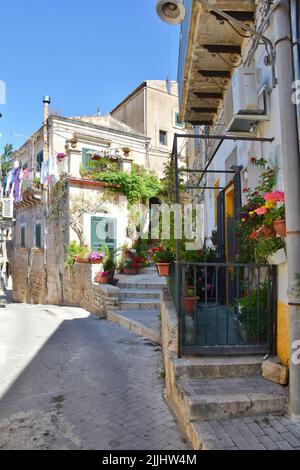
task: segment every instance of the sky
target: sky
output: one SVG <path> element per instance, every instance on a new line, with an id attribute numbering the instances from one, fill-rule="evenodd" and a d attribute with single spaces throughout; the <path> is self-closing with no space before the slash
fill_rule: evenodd
<path id="1" fill-rule="evenodd" d="M 155 11 L 156 0 L 12 0 L 3 2 L 1 6 L 0 51 L 0 112 L 3 116 L 0 120 L 0 152 L 6 143 L 12 143 L 15 149 L 21 146 L 30 135 L 41 126 L 43 115 L 43 95 L 50 95 L 52 100 L 51 109 L 65 116 L 72 116 L 96 114 L 98 107 L 104 115 L 111 110 L 144 80 L 165 79 L 177 80 L 177 70 L 180 26 L 169 26 L 160 20 Z M 3 104 L 3 82 L 6 88 L 6 103 Z"/>

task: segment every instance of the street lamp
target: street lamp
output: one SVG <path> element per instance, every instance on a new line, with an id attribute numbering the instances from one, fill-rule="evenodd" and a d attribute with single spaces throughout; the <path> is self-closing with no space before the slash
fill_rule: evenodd
<path id="1" fill-rule="evenodd" d="M 165 0 L 158 0 L 156 8 L 157 12 L 160 18 L 167 23 L 173 25 L 177 25 L 181 23 L 185 19 L 186 13 L 186 9 L 184 5 L 183 0 L 171 0 L 173 1 Z"/>

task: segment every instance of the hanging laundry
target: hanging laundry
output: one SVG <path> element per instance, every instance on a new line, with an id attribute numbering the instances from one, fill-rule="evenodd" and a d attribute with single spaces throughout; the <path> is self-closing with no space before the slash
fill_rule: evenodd
<path id="1" fill-rule="evenodd" d="M 10 194 L 11 189 L 12 181 L 13 170 L 11 170 L 7 175 L 5 191 L 6 195 L 9 196 Z"/>
<path id="2" fill-rule="evenodd" d="M 21 187 L 21 169 L 19 168 L 15 170 L 14 171 L 14 180 L 13 197 L 15 201 L 15 202 L 19 202 L 22 200 Z"/>
<path id="3" fill-rule="evenodd" d="M 59 179 L 59 174 L 57 164 L 57 158 L 52 155 L 50 155 L 49 158 L 49 174 L 52 183 L 56 183 Z"/>

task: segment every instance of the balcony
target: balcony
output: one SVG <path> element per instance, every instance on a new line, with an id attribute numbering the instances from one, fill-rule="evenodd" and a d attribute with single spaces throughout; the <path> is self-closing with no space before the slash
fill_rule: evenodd
<path id="1" fill-rule="evenodd" d="M 186 16 L 182 25 L 180 45 L 178 75 L 180 107 L 180 119 L 193 125 L 212 125 L 222 105 L 224 94 L 229 86 L 233 71 L 241 64 L 241 57 L 243 41 L 247 40 L 247 34 L 238 26 L 223 19 L 214 12 L 210 12 L 195 0 L 185 0 Z M 208 3 L 242 22 L 249 25 L 253 22 L 255 14 L 255 0 L 212 0 Z"/>

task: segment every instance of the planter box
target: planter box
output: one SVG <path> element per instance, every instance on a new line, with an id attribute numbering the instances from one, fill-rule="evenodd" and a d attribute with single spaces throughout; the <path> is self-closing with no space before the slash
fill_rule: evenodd
<path id="1" fill-rule="evenodd" d="M 269 263 L 273 265 L 279 265 L 284 263 L 287 261 L 285 249 L 283 248 L 282 248 L 272 255 L 271 255 L 267 258 Z"/>

